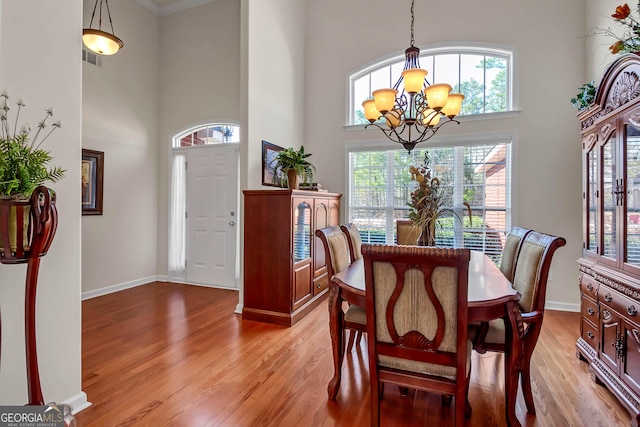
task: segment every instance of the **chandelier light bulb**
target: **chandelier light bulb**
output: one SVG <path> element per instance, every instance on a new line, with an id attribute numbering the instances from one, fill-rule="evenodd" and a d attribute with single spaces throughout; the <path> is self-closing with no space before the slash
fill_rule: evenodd
<path id="1" fill-rule="evenodd" d="M 462 103 L 464 99 L 464 94 L 455 93 L 449 95 L 446 105 L 442 108 L 441 112 L 446 116 L 452 119 L 460 113 Z"/>

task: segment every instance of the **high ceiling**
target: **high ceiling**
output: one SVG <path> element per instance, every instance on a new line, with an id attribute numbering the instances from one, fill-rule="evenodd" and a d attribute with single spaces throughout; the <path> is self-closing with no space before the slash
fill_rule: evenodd
<path id="1" fill-rule="evenodd" d="M 215 0 L 137 0 L 138 2 L 149 10 L 159 15 L 167 15 L 182 10 L 214 1 Z"/>

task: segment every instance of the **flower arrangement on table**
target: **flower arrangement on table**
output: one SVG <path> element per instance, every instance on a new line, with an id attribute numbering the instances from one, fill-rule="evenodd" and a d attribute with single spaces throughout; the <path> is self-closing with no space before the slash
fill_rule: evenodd
<path id="1" fill-rule="evenodd" d="M 411 221 L 422 230 L 418 243 L 424 246 L 435 246 L 436 240 L 436 232 L 437 220 L 446 215 L 458 216 L 456 212 L 447 206 L 451 206 L 452 202 L 452 192 L 447 187 L 441 187 L 441 183 L 439 179 L 432 175 L 432 171 L 429 167 L 429 157 L 427 152 L 421 165 L 417 166 L 410 166 L 409 170 L 411 174 L 412 181 L 416 181 L 418 184 L 411 194 L 409 203 L 407 204 L 411 209 L 408 216 Z M 471 219 L 471 212 L 469 204 L 465 202 L 464 203 Z"/>
<path id="2" fill-rule="evenodd" d="M 18 131 L 17 127 L 21 109 L 27 105 L 21 98 L 16 101 L 17 111 L 15 119 L 11 124 L 9 117 L 9 94 L 5 91 L 0 94 L 0 199 L 28 200 L 35 188 L 47 182 L 56 182 L 63 178 L 66 171 L 59 167 L 47 167 L 52 158 L 50 153 L 40 147 L 55 130 L 62 127 L 62 121 L 57 121 L 51 124 L 50 129 L 46 130 L 49 125 L 47 120 L 55 114 L 52 108 L 46 108 L 44 117 L 37 125 L 37 130 L 34 137 L 30 140 L 31 126 L 26 122 Z"/>

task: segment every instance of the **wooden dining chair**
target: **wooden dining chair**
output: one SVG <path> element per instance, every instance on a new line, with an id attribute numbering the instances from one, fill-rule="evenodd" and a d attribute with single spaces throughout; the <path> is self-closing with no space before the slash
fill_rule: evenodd
<path id="1" fill-rule="evenodd" d="M 358 259 L 362 258 L 361 248 L 362 242 L 360 233 L 355 224 L 351 223 L 347 223 L 347 224 L 339 226 L 347 238 L 350 254 L 350 259 L 352 263 Z M 345 351 L 350 352 L 354 345 L 359 346 L 362 338 L 363 332 L 361 331 L 356 331 L 355 334 L 350 332 L 348 343 Z M 367 319 L 362 319 L 363 324 Z M 358 314 L 364 315 L 364 311 Z"/>
<path id="2" fill-rule="evenodd" d="M 371 391 L 371 426 L 379 427 L 380 403 L 384 383 L 392 383 L 402 387 L 435 392 L 455 398 L 455 425 L 462 425 L 464 416 L 470 414 L 467 397 L 471 366 L 470 362 L 471 344 L 467 338 L 468 316 L 468 273 L 470 254 L 469 249 L 454 249 L 412 246 L 362 245 L 364 259 L 369 363 Z"/>
<path id="3" fill-rule="evenodd" d="M 345 234 L 347 238 L 349 247 L 350 254 L 350 258 L 352 263 L 358 259 L 362 258 L 361 248 L 362 242 L 360 233 L 355 224 L 351 223 L 349 223 L 340 226 L 341 229 Z"/>
<path id="4" fill-rule="evenodd" d="M 406 220 L 398 219 L 396 222 L 396 245 L 416 245 L 417 241 L 421 234 L 421 229 L 417 226 L 410 220 Z"/>
<path id="5" fill-rule="evenodd" d="M 522 319 L 525 327 L 523 340 L 524 346 L 521 376 L 521 384 L 528 413 L 535 414 L 535 409 L 531 387 L 530 368 L 531 358 L 541 331 L 545 305 L 547 283 L 551 263 L 556 250 L 566 244 L 565 238 L 532 231 L 527 234 L 523 241 L 518 255 L 512 283 L 514 288 L 522 295 L 519 301 Z M 474 341 L 474 348 L 477 352 L 482 354 L 488 351 L 505 352 L 505 328 L 503 320 L 498 319 L 488 322 L 479 332 Z"/>
<path id="6" fill-rule="evenodd" d="M 322 241 L 325 252 L 328 279 L 332 280 L 333 275 L 341 271 L 350 265 L 351 261 L 348 241 L 346 235 L 340 227 L 336 226 L 332 226 L 317 230 L 314 234 Z M 359 343 L 362 333 L 366 332 L 366 316 L 364 307 L 351 304 L 343 313 L 342 323 L 345 329 L 350 331 L 349 342 L 345 350 L 350 352 L 355 340 Z M 357 340 L 354 339 L 354 335 L 359 335 Z"/>
<path id="7" fill-rule="evenodd" d="M 525 238 L 531 231 L 531 230 L 516 226 L 511 229 L 506 238 L 505 244 L 501 256 L 500 269 L 507 279 L 512 283 L 518 256 Z"/>

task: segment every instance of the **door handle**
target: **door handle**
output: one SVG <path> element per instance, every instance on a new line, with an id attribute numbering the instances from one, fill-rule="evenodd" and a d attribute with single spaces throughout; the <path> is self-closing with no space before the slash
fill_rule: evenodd
<path id="1" fill-rule="evenodd" d="M 229 225 L 233 227 L 234 225 L 235 227 L 235 222 L 234 221 L 230 221 L 229 224 Z"/>

